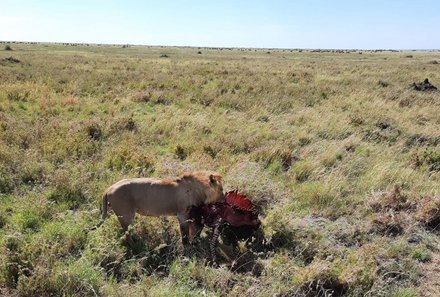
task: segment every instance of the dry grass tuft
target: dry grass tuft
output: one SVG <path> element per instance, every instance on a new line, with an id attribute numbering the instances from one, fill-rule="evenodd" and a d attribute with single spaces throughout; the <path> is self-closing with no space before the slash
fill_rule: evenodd
<path id="1" fill-rule="evenodd" d="M 383 211 L 406 211 L 414 208 L 415 207 L 414 203 L 410 202 L 407 196 L 401 192 L 401 189 L 399 185 L 395 185 L 392 191 L 384 195 L 381 193 L 372 197 L 372 198 L 369 202 L 370 207 L 376 212 Z"/>
<path id="2" fill-rule="evenodd" d="M 440 226 L 440 197 L 424 197 L 420 203 L 416 212 L 416 217 L 417 221 L 421 222 L 424 226 L 432 230 L 439 230 Z"/>
<path id="3" fill-rule="evenodd" d="M 402 216 L 398 214 L 396 215 L 389 213 L 380 213 L 374 215 L 372 219 L 372 231 L 379 234 L 386 235 L 396 236 L 402 234 L 404 229 L 404 222 Z"/>

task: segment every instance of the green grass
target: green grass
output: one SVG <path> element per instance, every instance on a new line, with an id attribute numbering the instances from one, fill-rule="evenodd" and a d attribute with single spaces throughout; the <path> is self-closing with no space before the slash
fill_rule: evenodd
<path id="1" fill-rule="evenodd" d="M 122 294 L 133 296 L 316 296 L 333 289 L 335 295 L 358 296 L 418 296 L 426 290 L 425 268 L 438 252 L 438 232 L 423 227 L 431 224 L 415 214 L 435 216 L 435 205 L 420 201 L 440 195 L 440 92 L 421 93 L 410 89 L 411 84 L 427 78 L 435 85 L 440 86 L 440 68 L 429 61 L 440 60 L 440 52 L 411 52 L 412 58 L 405 58 L 406 52 L 359 52 L 342 53 L 278 50 L 230 49 L 215 49 L 179 48 L 133 46 L 37 44 L 12 43 L 12 51 L 0 51 L 0 291 L 26 296 L 118 296 Z M 238 269 L 232 269 L 229 262 L 218 268 L 205 265 L 206 240 L 188 252 L 180 246 L 178 227 L 174 218 L 167 224 L 156 218 L 137 217 L 133 230 L 137 237 L 135 247 L 125 245 L 119 224 L 113 214 L 98 231 L 84 232 L 98 222 L 102 192 L 111 184 L 125 177 L 171 177 L 189 170 L 217 170 L 224 176 L 225 189 L 238 188 L 261 206 L 264 234 L 273 249 L 256 255 L 243 246 Z M 397 210 L 390 207 L 375 208 L 370 204 L 376 199 L 388 203 L 396 184 L 413 207 Z M 399 233 L 386 232 L 390 226 L 399 226 Z M 12 56 L 21 62 L 12 63 L 4 59 Z M 432 208 L 425 211 L 419 209 L 425 204 Z"/>

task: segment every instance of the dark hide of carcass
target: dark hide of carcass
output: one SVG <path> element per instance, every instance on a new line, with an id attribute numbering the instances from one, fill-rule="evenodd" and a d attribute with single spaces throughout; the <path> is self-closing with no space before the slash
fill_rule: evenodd
<path id="1" fill-rule="evenodd" d="M 261 222 L 258 217 L 258 213 L 255 206 L 245 195 L 235 190 L 225 193 L 225 202 L 212 204 L 208 204 L 197 207 L 192 207 L 189 212 L 189 217 L 194 225 L 200 232 L 205 225 L 213 229 L 213 233 L 210 242 L 211 256 L 215 263 L 216 256 L 215 251 L 217 243 L 218 237 L 221 236 L 223 242 L 228 245 L 232 245 L 235 249 L 238 245 L 238 241 L 251 239 L 255 232 L 259 229 Z"/>

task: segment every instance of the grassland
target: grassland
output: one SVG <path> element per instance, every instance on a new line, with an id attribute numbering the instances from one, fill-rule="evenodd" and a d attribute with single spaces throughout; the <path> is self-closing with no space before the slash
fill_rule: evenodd
<path id="1" fill-rule="evenodd" d="M 0 295 L 31 296 L 326 296 L 332 292 L 334 296 L 439 296 L 438 268 L 440 263 L 439 245 L 440 179 L 440 92 L 418 92 L 411 89 L 410 84 L 428 78 L 435 86 L 440 84 L 440 52 L 357 52 L 341 53 L 304 51 L 102 46 L 95 45 L 13 44 L 7 52 L 2 44 L 0 55 Z M 172 218 L 169 223 L 156 218 L 137 217 L 133 231 L 139 244 L 134 248 L 125 246 L 120 228 L 113 214 L 99 230 L 83 232 L 98 222 L 101 195 L 107 186 L 124 177 L 177 176 L 187 170 L 214 169 L 223 175 L 226 188 L 237 188 L 245 192 L 261 206 L 264 234 L 272 248 L 256 254 L 244 247 L 235 269 L 227 261 L 218 268 L 204 264 L 204 241 L 191 252 L 184 251 L 180 244 L 177 224 Z M 19 61 L 6 60 L 11 56 Z"/>

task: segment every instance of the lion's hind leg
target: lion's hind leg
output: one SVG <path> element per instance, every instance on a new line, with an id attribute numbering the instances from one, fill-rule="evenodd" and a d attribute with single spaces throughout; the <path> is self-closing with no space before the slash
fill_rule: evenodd
<path id="1" fill-rule="evenodd" d="M 118 213 L 115 209 L 115 212 L 120 223 L 125 233 L 128 229 L 128 228 L 133 222 L 135 215 L 135 211 L 127 211 Z"/>
<path id="2" fill-rule="evenodd" d="M 124 232 L 123 240 L 125 240 L 129 247 L 133 248 L 134 246 L 134 241 L 131 232 L 129 231 L 129 227 L 133 222 L 135 216 L 135 212 L 134 211 L 130 211 L 128 210 L 124 211 L 113 209 L 121 225 Z"/>
<path id="3" fill-rule="evenodd" d="M 130 199 L 123 199 L 126 197 L 116 194 L 113 195 L 109 195 L 108 200 L 108 202 L 110 206 L 113 210 L 119 221 L 124 231 L 124 232 L 128 230 L 129 224 L 130 226 L 133 222 L 135 215 L 136 210 L 130 202 Z"/>

